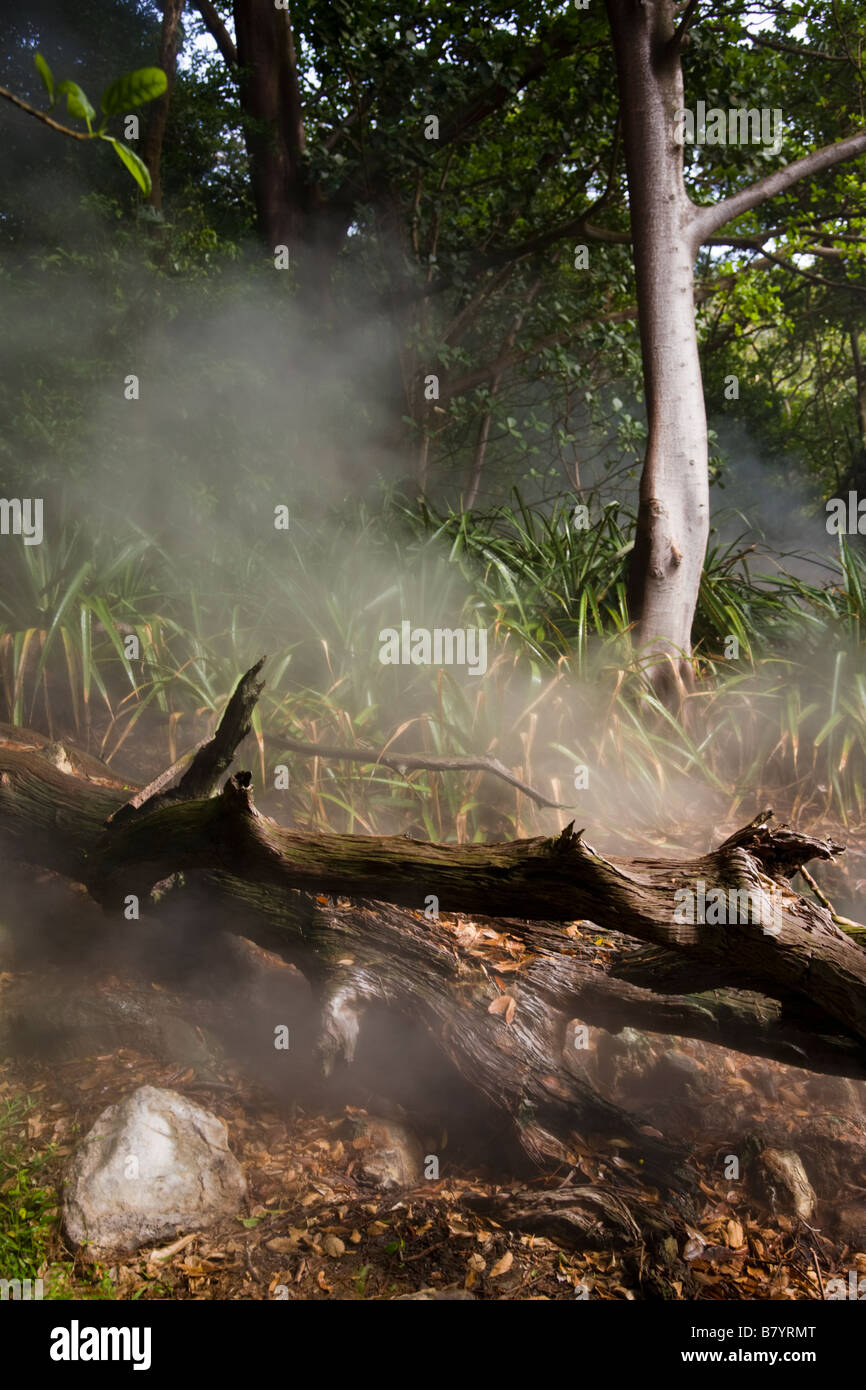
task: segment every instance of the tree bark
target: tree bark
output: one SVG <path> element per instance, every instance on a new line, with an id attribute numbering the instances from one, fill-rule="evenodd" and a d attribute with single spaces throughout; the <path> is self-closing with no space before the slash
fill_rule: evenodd
<path id="1" fill-rule="evenodd" d="M 635 6 L 631 0 L 608 0 L 621 100 L 623 141 L 628 181 L 648 433 L 629 583 L 630 616 L 636 621 L 635 643 L 651 659 L 650 674 L 664 687 L 664 670 L 686 673 L 692 625 L 709 530 L 709 497 L 707 428 L 695 322 L 693 268 L 698 246 L 693 226 L 694 209 L 683 183 L 683 148 L 674 140 L 675 114 L 685 104 L 679 52 L 670 44 L 675 30 L 672 0 Z"/>
<path id="2" fill-rule="evenodd" d="M 309 191 L 304 169 L 305 136 L 294 40 L 289 10 L 275 8 L 271 0 L 235 0 L 234 13 L 241 105 L 245 120 L 245 137 L 250 160 L 251 182 L 260 234 L 272 253 L 279 244 L 294 249 L 308 237 Z"/>
<path id="3" fill-rule="evenodd" d="M 161 210 L 163 201 L 161 170 L 164 138 L 167 125 L 173 88 L 175 80 L 180 36 L 180 22 L 186 0 L 164 0 L 160 42 L 159 65 L 166 74 L 167 84 L 165 91 L 152 105 L 149 113 L 142 150 L 142 157 L 149 170 L 151 178 L 151 191 L 146 201 L 157 210 Z"/>
<path id="4" fill-rule="evenodd" d="M 848 474 L 854 487 L 859 488 L 866 482 L 866 374 L 860 350 L 859 331 L 855 326 L 849 333 L 849 340 L 851 348 L 854 377 L 857 420 L 858 425 L 857 444 Z"/>

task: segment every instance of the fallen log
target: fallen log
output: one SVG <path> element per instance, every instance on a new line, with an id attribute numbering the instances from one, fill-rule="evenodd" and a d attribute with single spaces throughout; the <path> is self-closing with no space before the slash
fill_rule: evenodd
<path id="1" fill-rule="evenodd" d="M 831 858 L 842 846 L 773 826 L 767 813 L 710 854 L 684 861 L 605 859 L 569 826 L 558 835 L 495 845 L 433 845 L 398 837 L 311 835 L 278 825 L 255 809 L 248 772 L 231 776 L 218 796 L 210 795 L 244 735 L 258 692 L 258 664 L 241 682 L 213 739 L 199 748 L 177 788 L 159 783 L 139 794 L 72 750 L 41 749 L 10 730 L 0 744 L 0 846 L 83 883 L 108 914 L 120 916 L 131 894 L 146 912 L 212 921 L 215 904 L 230 911 L 231 928 L 271 946 L 278 943 L 320 990 L 322 1023 L 318 1043 L 324 1064 L 351 1058 L 365 1009 L 382 1006 L 423 1022 L 463 1075 L 513 1120 L 524 1148 L 540 1160 L 568 1158 L 570 1132 L 616 1135 L 652 1181 L 672 1187 L 689 1185 L 681 1155 L 607 1102 L 570 1070 L 563 1052 L 566 1024 L 575 1016 L 615 1030 L 625 1023 L 704 1038 L 811 1068 L 861 1076 L 866 1062 L 866 952 L 836 927 L 827 912 L 793 893 L 786 878 L 810 858 Z M 550 924 L 586 920 L 676 953 L 694 977 L 695 991 L 674 993 L 594 970 L 578 956 L 566 931 Z M 527 950 L 526 966 L 513 981 L 468 966 L 437 910 L 502 915 Z M 763 903 L 771 894 L 780 904 L 772 919 L 714 924 L 678 921 L 676 895 L 700 882 L 725 890 L 748 889 Z M 378 901 L 325 907 L 312 896 L 326 893 Z"/>
<path id="2" fill-rule="evenodd" d="M 218 798 L 168 805 L 104 832 L 90 848 L 84 881 L 98 901 L 119 911 L 126 894 L 146 897 L 154 883 L 178 872 L 225 870 L 279 891 L 299 890 L 378 899 L 420 910 L 432 898 L 439 910 L 566 922 L 582 919 L 679 952 L 711 967 L 730 968 L 732 961 L 757 991 L 801 994 L 859 1039 L 866 1040 L 866 951 L 835 925 L 827 911 L 792 891 L 785 875 L 811 858 L 830 858 L 842 848 L 830 842 L 771 827 L 768 814 L 739 834 L 738 842 L 691 860 L 605 859 L 568 825 L 559 835 L 498 844 L 448 845 L 426 843 L 399 836 L 377 837 L 307 834 L 282 827 L 255 809 L 248 772 L 231 776 Z M 773 917 L 710 924 L 677 920 L 682 895 L 698 896 L 701 883 L 725 895 L 773 904 Z"/>

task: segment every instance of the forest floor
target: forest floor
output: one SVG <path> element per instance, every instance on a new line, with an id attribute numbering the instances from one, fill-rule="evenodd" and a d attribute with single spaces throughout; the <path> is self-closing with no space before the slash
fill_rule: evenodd
<path id="1" fill-rule="evenodd" d="M 431 1290 L 486 1300 L 592 1298 L 629 1300 L 640 1296 L 634 1276 L 635 1250 L 575 1250 L 563 1239 L 513 1231 L 473 1209 L 473 1202 L 508 1192 L 557 1189 L 574 1182 L 638 1193 L 664 1206 L 667 1198 L 648 1189 L 637 1170 L 575 1137 L 575 1166 L 537 1176 L 496 1171 L 446 1144 L 447 1177 L 391 1194 L 358 1177 L 365 1139 L 355 1137 L 360 1106 L 305 1108 L 277 1096 L 231 1060 L 185 1067 L 125 1046 L 46 1057 L 8 1056 L 0 1065 L 0 1267 L 8 1277 L 12 1264 L 46 1281 L 46 1296 L 80 1299 L 392 1299 Z M 866 1269 L 866 1084 L 823 1077 L 701 1043 L 643 1034 L 627 1045 L 593 1028 L 593 1061 L 604 1093 L 641 1116 L 649 1131 L 683 1143 L 699 1173 L 699 1203 L 684 1256 L 694 1283 L 686 1296 L 716 1300 L 820 1299 L 828 1278 Z M 63 1161 L 105 1108 L 145 1083 L 177 1091 L 220 1116 L 228 1127 L 230 1147 L 247 1172 L 248 1206 L 234 1221 L 92 1266 L 66 1248 L 58 1219 Z M 726 1155 L 742 1152 L 744 1137 L 754 1131 L 778 1149 L 797 1151 L 818 1197 L 817 1211 L 808 1224 L 779 1206 L 771 1195 L 725 1177 Z M 42 987 L 42 971 L 10 969 L 0 974 L 0 1013 L 17 1017 Z"/>

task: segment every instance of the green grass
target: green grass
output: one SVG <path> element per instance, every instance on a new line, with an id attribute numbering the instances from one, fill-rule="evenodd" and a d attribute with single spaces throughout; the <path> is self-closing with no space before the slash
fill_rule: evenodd
<path id="1" fill-rule="evenodd" d="M 516 494 L 512 505 L 487 513 L 444 512 L 389 503 L 376 513 L 354 507 L 311 529 L 293 520 L 290 532 L 232 549 L 229 542 L 182 556 L 165 553 L 155 538 L 115 524 L 94 545 L 81 525 L 66 528 L 61 545 L 4 548 L 0 584 L 0 718 L 71 738 L 121 767 L 129 747 L 144 741 L 166 765 L 213 723 L 241 672 L 267 651 L 266 689 L 254 723 L 256 746 L 246 757 L 274 813 L 302 825 L 367 833 L 403 830 L 437 839 L 506 837 L 552 827 L 551 813 L 540 813 L 524 798 L 481 774 L 398 774 L 379 767 L 300 758 L 284 748 L 282 737 L 452 754 L 488 752 L 590 823 L 660 827 L 691 814 L 689 795 L 708 793 L 724 814 L 757 795 L 796 815 L 861 823 L 866 817 L 866 565 L 842 539 L 836 569 L 825 585 L 810 585 L 782 571 L 755 574 L 755 560 L 740 544 L 709 545 L 695 623 L 695 689 L 676 716 L 658 701 L 630 650 L 626 579 L 634 520 L 614 503 L 595 513 L 590 529 L 575 527 L 572 503 L 532 510 Z M 405 617 L 427 628 L 480 625 L 489 631 L 487 675 L 477 680 L 458 670 L 380 664 L 378 633 Z M 273 768 L 283 762 L 290 768 L 290 790 L 274 793 Z M 589 790 L 574 792 L 574 767 L 589 768 Z M 138 639 L 138 657 L 129 656 L 129 638 Z"/>
<path id="2" fill-rule="evenodd" d="M 37 1279 L 43 1280 L 43 1295 L 46 1300 L 114 1298 L 113 1286 L 105 1270 L 97 1264 L 79 1273 L 71 1260 L 57 1257 L 59 1219 L 58 1196 L 53 1177 L 57 1170 L 57 1160 L 52 1146 L 37 1152 L 26 1141 L 26 1118 L 34 1107 L 31 1100 L 18 1097 L 0 1102 L 0 1279 L 30 1281 L 32 1290 Z"/>

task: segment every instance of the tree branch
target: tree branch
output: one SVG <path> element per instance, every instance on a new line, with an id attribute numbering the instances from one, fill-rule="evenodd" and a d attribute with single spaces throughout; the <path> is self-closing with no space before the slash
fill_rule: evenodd
<path id="1" fill-rule="evenodd" d="M 838 852 L 836 844 L 768 825 L 766 816 L 708 855 L 686 861 L 606 859 L 568 825 L 558 836 L 492 844 L 439 844 L 398 836 L 315 835 L 286 829 L 255 810 L 248 771 L 232 775 L 218 798 L 174 802 L 106 830 L 77 868 L 92 896 L 108 910 L 116 910 L 130 892 L 145 899 L 156 882 L 175 873 L 233 874 L 258 894 L 292 890 L 376 898 L 419 909 L 431 893 L 441 909 L 569 922 L 584 919 L 681 953 L 715 969 L 736 967 L 763 994 L 780 989 L 806 998 L 862 1042 L 866 1037 L 866 952 L 834 924 L 828 912 L 796 894 L 786 881 L 801 863 Z M 15 810 L 32 791 L 32 760 L 4 752 L 0 782 L 0 822 L 21 833 Z M 726 901 L 731 892 L 745 893 L 752 905 L 746 921 L 739 908 L 712 925 L 679 912 L 683 892 L 692 900 L 701 882 Z M 56 854 L 58 805 L 41 802 L 31 811 L 28 856 L 43 849 Z M 43 781 L 63 785 L 65 779 L 46 763 Z M 762 919 L 753 919 L 757 900 Z M 44 830 L 35 829 L 34 813 Z"/>
<path id="2" fill-rule="evenodd" d="M 834 281 L 822 275 L 805 269 L 766 249 L 766 241 L 772 239 L 774 234 L 769 233 L 759 238 L 745 237 L 712 237 L 704 244 L 722 246 L 730 246 L 736 249 L 758 252 L 763 256 L 763 264 L 777 265 L 792 274 L 834 290 L 843 289 L 866 295 L 866 288 L 851 281 Z M 807 246 L 794 253 L 837 260 L 844 257 L 844 251 L 822 246 Z"/>
<path id="3" fill-rule="evenodd" d="M 215 42 L 228 67 L 233 70 L 237 68 L 238 62 L 237 50 L 223 22 L 211 0 L 196 0 L 196 8 L 199 12 L 205 25 Z"/>
<path id="4" fill-rule="evenodd" d="M 638 315 L 637 305 L 632 305 L 622 310 L 612 311 L 546 336 L 536 341 L 530 347 L 502 355 L 484 365 L 469 371 L 453 381 L 445 380 L 440 386 L 440 400 L 446 400 L 465 393 L 477 386 L 492 379 L 506 370 L 534 357 L 546 348 L 558 346 L 571 340 L 601 324 L 614 324 L 636 319 Z"/>
<path id="5" fill-rule="evenodd" d="M 547 347 L 554 347 L 575 339 L 598 325 L 627 322 L 638 318 L 638 305 L 631 305 L 621 310 L 611 311 L 540 339 L 529 347 L 497 358 L 482 366 L 472 369 L 452 381 L 445 380 L 440 386 L 440 400 L 444 401 L 460 395 L 535 356 Z M 714 295 L 731 288 L 741 276 L 754 270 L 767 268 L 771 263 L 768 257 L 762 257 L 735 271 L 708 284 L 697 286 L 695 290 L 695 305 L 700 304 Z"/>
<path id="6" fill-rule="evenodd" d="M 505 247 L 477 260 L 468 270 L 469 275 L 477 275 L 492 269 L 512 267 L 533 254 L 543 250 L 568 236 L 578 235 L 595 242 L 630 246 L 632 240 L 631 233 L 596 225 L 587 221 L 589 214 L 602 205 L 600 200 L 593 208 L 513 247 Z M 400 294 L 404 302 L 408 303 L 443 293 L 453 287 L 454 280 L 453 276 L 442 276 L 435 280 L 430 280 L 421 285 L 413 283 Z M 393 302 L 393 296 L 389 295 L 389 302 Z"/>
<path id="7" fill-rule="evenodd" d="M 834 281 L 824 276 L 800 267 L 763 248 L 763 255 L 766 260 L 784 269 L 789 273 L 834 290 L 846 290 L 862 295 L 866 294 L 866 287 L 859 285 L 852 281 Z M 826 248 L 808 248 L 799 254 L 819 255 L 828 253 Z M 843 253 L 829 251 L 830 255 L 842 255 Z"/>
<path id="8" fill-rule="evenodd" d="M 760 35 L 749 35 L 750 41 L 757 46 L 805 57 L 812 57 L 827 62 L 845 63 L 849 60 L 844 56 L 831 54 L 827 52 L 781 41 L 767 38 Z"/>
<path id="9" fill-rule="evenodd" d="M 701 244 L 733 219 L 765 202 L 804 178 L 816 175 L 866 151 L 866 132 L 860 132 L 809 154 L 732 195 L 715 205 L 696 207 L 693 219 L 693 228 Z"/>
<path id="10" fill-rule="evenodd" d="M 693 21 L 699 0 L 689 0 L 681 19 L 668 47 L 668 51 L 675 54 L 681 49 L 686 33 Z"/>
<path id="11" fill-rule="evenodd" d="M 163 790 L 173 775 L 190 757 L 189 752 L 131 799 L 110 818 L 113 825 L 120 825 L 137 816 L 174 802 L 211 797 L 216 791 L 221 778 L 231 765 L 237 748 L 250 731 L 253 711 L 265 684 L 255 679 L 267 658 L 263 656 L 240 680 L 227 704 L 214 735 L 198 744 L 192 753 L 191 760 L 176 787 Z"/>
<path id="12" fill-rule="evenodd" d="M 484 95 L 469 100 L 440 124 L 438 147 L 439 151 L 460 140 L 486 119 L 506 105 L 561 58 L 573 55 L 580 47 L 577 26 L 560 17 L 525 51 L 523 65 L 515 83 L 496 83 L 485 90 Z M 348 199 L 371 201 L 378 197 L 389 175 L 384 160 L 365 170 L 363 179 L 353 179 L 343 192 Z"/>
<path id="13" fill-rule="evenodd" d="M 54 130 L 76 140 L 87 141 L 93 138 L 89 132 L 82 132 L 74 130 L 56 121 L 47 114 L 32 106 L 5 88 L 0 87 L 0 98 L 7 100 L 13 105 L 27 114 L 39 120 Z"/>
<path id="14" fill-rule="evenodd" d="M 386 753 L 364 748 L 351 748 L 334 745 L 313 744 L 290 738 L 282 738 L 281 745 L 289 750 L 310 756 L 380 765 L 404 775 L 411 770 L 452 771 L 480 771 L 498 777 L 521 792 L 542 807 L 554 809 L 569 809 L 566 805 L 553 801 L 515 776 L 497 759 L 484 756 L 467 756 L 441 757 L 419 754 Z"/>
<path id="15" fill-rule="evenodd" d="M 538 77 L 542 76 L 556 60 L 572 54 L 579 46 L 576 29 L 572 24 L 557 22 L 529 49 L 519 76 L 515 84 L 495 84 L 484 96 L 468 102 L 440 127 L 440 147 L 458 139 L 494 112 Z"/>

